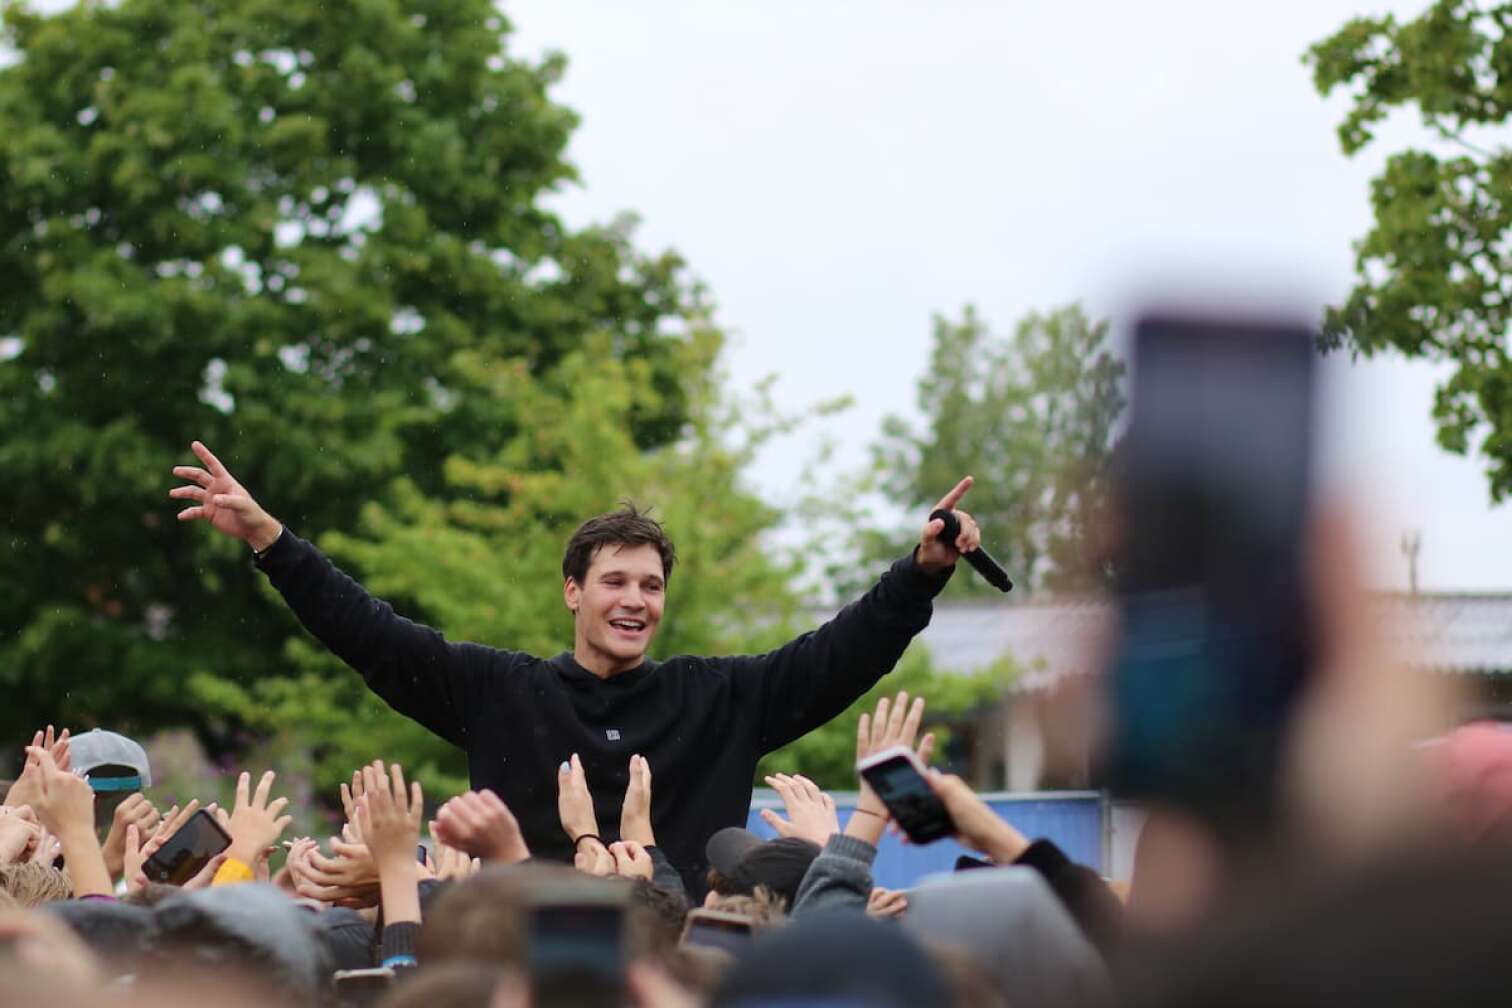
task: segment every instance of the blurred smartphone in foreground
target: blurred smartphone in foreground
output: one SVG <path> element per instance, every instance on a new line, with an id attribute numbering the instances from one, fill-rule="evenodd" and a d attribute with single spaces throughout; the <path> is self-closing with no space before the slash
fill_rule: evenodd
<path id="1" fill-rule="evenodd" d="M 534 1004 L 577 1004 L 588 1008 L 621 1008 L 626 1002 L 624 972 L 627 964 L 626 925 L 629 895 L 628 887 L 608 884 L 599 879 L 585 877 L 581 879 L 555 879 L 538 883 L 531 891 L 528 922 L 529 967 Z"/>
<path id="2" fill-rule="evenodd" d="M 1115 579 L 1123 633 L 1110 676 L 1112 730 L 1103 768 L 1108 786 L 1116 796 L 1175 803 L 1212 819 L 1248 822 L 1271 813 L 1283 738 L 1313 660 L 1303 569 L 1310 486 L 1315 354 L 1313 333 L 1303 326 L 1259 320 L 1155 316 L 1142 319 L 1135 333 L 1131 421 L 1115 465 Z"/>
<path id="3" fill-rule="evenodd" d="M 752 920 L 745 915 L 699 908 L 688 913 L 681 939 L 682 944 L 714 948 L 736 955 L 741 954 L 750 944 L 752 937 Z"/>
<path id="4" fill-rule="evenodd" d="M 901 745 L 884 749 L 865 758 L 857 764 L 858 773 L 867 781 L 909 840 L 917 844 L 923 844 L 954 835 L 955 827 L 944 805 L 925 777 L 925 770 L 912 749 Z"/>
<path id="5" fill-rule="evenodd" d="M 206 810 L 197 811 L 155 852 L 143 863 L 143 871 L 149 881 L 182 886 L 200 872 L 211 859 L 230 845 L 230 837 Z"/>

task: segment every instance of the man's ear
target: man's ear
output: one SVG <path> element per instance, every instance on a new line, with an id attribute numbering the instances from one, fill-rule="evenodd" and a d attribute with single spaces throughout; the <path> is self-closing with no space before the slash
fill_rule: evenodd
<path id="1" fill-rule="evenodd" d="M 580 602 L 580 590 L 574 578 L 568 577 L 564 583 L 564 601 L 569 611 L 576 615 Z"/>

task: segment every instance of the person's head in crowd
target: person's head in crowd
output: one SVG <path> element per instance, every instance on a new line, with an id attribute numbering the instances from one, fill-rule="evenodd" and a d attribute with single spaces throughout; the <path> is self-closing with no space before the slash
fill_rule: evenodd
<path id="1" fill-rule="evenodd" d="M 143 791 L 152 785 L 151 771 L 145 749 L 133 739 L 112 731 L 96 729 L 72 736 L 69 741 L 71 769 L 87 777 L 96 797 L 96 821 L 100 826 L 108 823 L 116 807 L 133 794 Z"/>
<path id="2" fill-rule="evenodd" d="M 377 1003 L 377 1008 L 491 1008 L 501 986 L 509 981 L 510 974 L 493 963 L 470 960 L 456 960 L 428 966 L 411 976 L 403 977 Z"/>
<path id="3" fill-rule="evenodd" d="M 735 961 L 735 957 L 725 950 L 701 946 L 679 945 L 657 959 L 669 979 L 698 999 L 701 1004 L 709 999 Z"/>
<path id="4" fill-rule="evenodd" d="M 922 1005 L 955 1005 L 950 986 L 920 945 L 895 926 L 857 914 L 831 913 L 802 918 L 761 938 L 725 975 L 710 1002 L 716 1008 L 786 1004 L 839 1004 L 870 1008 L 911 1008 Z"/>
<path id="5" fill-rule="evenodd" d="M 705 909 L 738 914 L 749 918 L 754 932 L 784 925 L 788 919 L 784 901 L 765 886 L 758 886 L 752 894 L 723 895 L 712 891 L 705 901 Z"/>
<path id="6" fill-rule="evenodd" d="M 34 861 L 20 861 L 0 866 L 0 889 L 13 898 L 23 907 L 29 909 L 49 902 L 69 899 L 72 895 L 71 883 L 65 871 Z"/>
<path id="7" fill-rule="evenodd" d="M 52 915 L 31 911 L 0 912 L 0 946 L 5 953 L 0 959 L 0 1003 L 8 1005 L 46 1005 L 52 1008 L 95 1003 L 99 984 L 106 978 L 98 960 L 82 940 L 64 923 Z"/>
<path id="8" fill-rule="evenodd" d="M 924 940 L 923 948 L 952 991 L 955 1004 L 967 1008 L 1011 1008 L 994 974 L 973 956 L 958 946 L 938 941 Z"/>
<path id="9" fill-rule="evenodd" d="M 1009 1004 L 1098 1004 L 1108 995 L 1108 980 L 1103 961 L 1041 875 L 1030 867 L 1008 866 L 928 877 L 910 891 L 908 911 L 901 926 L 920 940 L 947 943 L 962 950 L 991 973 Z"/>
<path id="10" fill-rule="evenodd" d="M 570 538 L 563 558 L 564 600 L 575 621 L 575 655 L 588 655 L 617 673 L 640 665 L 662 618 L 666 589 L 676 560 L 675 549 L 659 522 L 629 503 L 615 511 L 594 517 L 583 523 Z"/>
<path id="11" fill-rule="evenodd" d="M 139 975 L 147 979 L 230 975 L 251 987 L 265 992 L 270 1000 L 299 1002 L 315 997 L 324 988 L 332 972 L 325 945 L 320 939 L 314 916 L 294 903 L 285 893 L 266 883 L 248 883 L 183 892 L 151 909 L 153 929 Z"/>
<path id="12" fill-rule="evenodd" d="M 683 899 L 658 887 L 648 880 L 638 878 L 629 881 L 632 914 L 637 923 L 637 930 L 644 935 L 647 952 L 657 954 L 675 948 L 680 938 L 687 910 Z"/>
<path id="13" fill-rule="evenodd" d="M 154 930 L 154 921 L 151 909 L 123 902 L 88 900 L 67 900 L 46 904 L 42 911 L 45 916 L 64 922 L 94 955 L 106 975 L 116 977 L 136 973 Z"/>
<path id="14" fill-rule="evenodd" d="M 820 852 L 820 847 L 811 841 L 796 837 L 780 838 L 764 842 L 752 832 L 740 827 L 730 827 L 714 833 L 706 844 L 706 854 L 710 866 L 709 883 L 711 893 L 721 896 L 755 894 L 761 886 L 781 899 L 785 908 L 792 907 L 804 876 Z"/>
<path id="15" fill-rule="evenodd" d="M 485 962 L 503 966 L 517 965 L 524 961 L 526 940 L 525 908 L 529 881 L 532 877 L 575 877 L 578 873 L 564 866 L 530 863 L 506 867 L 486 867 L 478 873 L 447 887 L 424 914 L 417 944 L 417 955 L 422 963 L 434 964 L 456 960 Z"/>

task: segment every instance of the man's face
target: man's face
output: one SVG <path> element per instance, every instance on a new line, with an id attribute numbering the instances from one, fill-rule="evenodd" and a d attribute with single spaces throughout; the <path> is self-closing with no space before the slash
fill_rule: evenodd
<path id="1" fill-rule="evenodd" d="M 639 666 L 661 619 L 665 597 L 665 582 L 661 557 L 654 545 L 620 546 L 611 544 L 598 548 L 581 585 L 569 578 L 564 589 L 566 604 L 575 614 L 577 647 L 588 652 L 583 657 L 593 658 L 594 671 L 620 672 Z"/>

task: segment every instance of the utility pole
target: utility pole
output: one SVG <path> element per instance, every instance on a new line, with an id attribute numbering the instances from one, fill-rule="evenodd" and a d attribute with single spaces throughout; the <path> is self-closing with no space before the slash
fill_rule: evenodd
<path id="1" fill-rule="evenodd" d="M 1401 551 L 1408 559 L 1408 569 L 1409 593 L 1414 596 L 1418 594 L 1418 560 L 1421 548 L 1422 539 L 1420 531 L 1412 530 L 1403 533 L 1400 542 Z"/>

